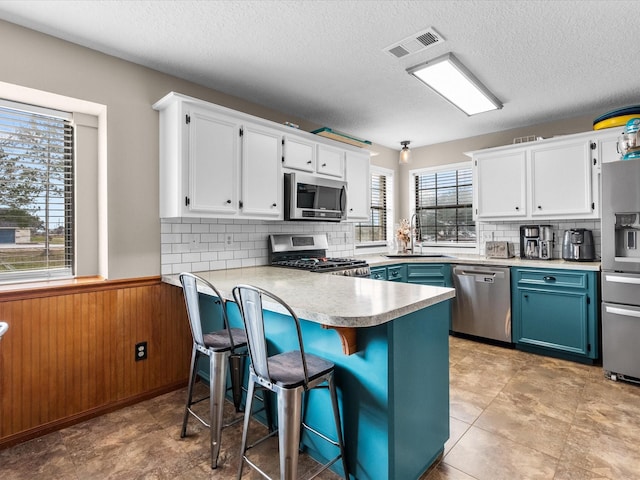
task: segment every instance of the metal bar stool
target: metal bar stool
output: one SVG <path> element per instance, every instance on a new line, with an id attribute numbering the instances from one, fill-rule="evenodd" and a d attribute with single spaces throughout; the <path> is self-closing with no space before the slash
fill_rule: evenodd
<path id="1" fill-rule="evenodd" d="M 251 362 L 241 450 L 241 459 L 237 479 L 241 478 L 245 461 L 265 478 L 271 478 L 246 457 L 247 450 L 255 446 L 275 434 L 279 434 L 280 480 L 296 480 L 301 429 L 304 428 L 339 448 L 338 455 L 320 468 L 309 478 L 313 478 L 341 459 L 345 478 L 349 478 L 346 462 L 336 390 L 333 377 L 334 371 L 334 364 L 316 355 L 305 354 L 303 344 L 300 322 L 294 311 L 282 300 L 273 294 L 263 289 L 248 285 L 238 285 L 233 290 L 233 296 L 239 307 L 245 325 Z M 278 303 L 290 316 L 295 324 L 299 349 L 269 356 L 266 341 L 262 299 L 267 296 L 267 301 Z M 303 393 L 315 388 L 329 388 L 337 436 L 337 442 L 304 424 L 302 409 Z M 269 390 L 277 395 L 278 429 L 247 447 L 247 441 L 252 399 L 255 389 Z"/>
<path id="2" fill-rule="evenodd" d="M 226 377 L 227 365 L 231 366 L 231 387 L 235 409 L 239 412 L 242 393 L 242 359 L 246 354 L 247 342 L 245 332 L 241 329 L 229 328 L 226 309 L 226 301 L 215 287 L 207 281 L 191 273 L 181 273 L 179 277 L 183 290 L 193 341 L 190 372 L 187 397 L 181 434 L 181 438 L 185 438 L 189 415 L 192 415 L 206 427 L 210 428 L 211 456 L 211 467 L 216 469 L 220 448 L 222 428 L 228 426 L 223 424 L 223 408 L 226 389 Z M 223 323 L 223 329 L 210 333 L 203 333 L 202 328 L 198 289 L 198 283 L 207 287 L 220 299 Z M 193 400 L 193 390 L 197 376 L 198 358 L 202 355 L 209 356 L 209 397 Z M 209 398 L 209 419 L 208 423 L 192 410 L 193 405 Z M 231 423 L 236 423 L 239 419 Z"/>

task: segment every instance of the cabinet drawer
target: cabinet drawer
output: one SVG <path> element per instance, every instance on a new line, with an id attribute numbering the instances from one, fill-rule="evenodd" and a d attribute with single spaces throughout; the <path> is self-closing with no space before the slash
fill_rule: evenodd
<path id="1" fill-rule="evenodd" d="M 395 281 L 406 282 L 406 265 L 396 265 L 387 267 L 387 280 L 391 281 Z"/>
<path id="2" fill-rule="evenodd" d="M 407 264 L 407 281 L 410 283 L 416 283 L 428 285 L 443 286 L 448 286 L 451 284 L 450 277 L 450 266 L 447 264 Z"/>
<path id="3" fill-rule="evenodd" d="M 516 269 L 515 273 L 515 277 L 518 287 L 536 285 L 551 288 L 555 287 L 581 289 L 587 289 L 589 286 L 588 280 L 589 272 L 553 270 L 523 269 Z"/>
<path id="4" fill-rule="evenodd" d="M 376 268 L 371 268 L 370 278 L 372 279 L 381 280 L 387 280 L 387 268 L 385 267 L 374 267 Z"/>

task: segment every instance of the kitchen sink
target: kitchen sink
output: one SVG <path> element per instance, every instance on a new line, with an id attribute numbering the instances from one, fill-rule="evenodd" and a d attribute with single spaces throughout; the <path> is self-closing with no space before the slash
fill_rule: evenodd
<path id="1" fill-rule="evenodd" d="M 417 253 L 398 253 L 396 254 L 385 254 L 384 256 L 388 258 L 408 258 L 413 257 L 434 258 L 455 258 L 448 255 L 441 254 Z"/>

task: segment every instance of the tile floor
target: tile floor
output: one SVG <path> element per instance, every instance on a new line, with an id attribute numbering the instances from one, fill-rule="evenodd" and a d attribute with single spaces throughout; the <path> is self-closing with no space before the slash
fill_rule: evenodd
<path id="1" fill-rule="evenodd" d="M 521 479 L 590 480 L 640 480 L 640 386 L 605 380 L 601 367 L 592 367 L 451 337 L 451 434 L 441 463 L 422 476 L 420 480 L 514 480 Z M 173 479 L 234 479 L 237 473 L 240 424 L 225 430 L 219 468 L 211 471 L 208 462 L 207 432 L 194 422 L 190 423 L 189 436 L 180 440 L 179 433 L 185 390 L 180 390 L 0 451 L 0 476 L 3 480 L 42 479 Z M 256 453 L 272 473 L 277 472 L 276 443 L 270 443 Z M 314 462 L 303 456 L 300 473 L 313 469 Z M 246 468 L 243 478 L 254 479 L 260 476 Z M 323 480 L 338 479 L 331 473 L 324 473 L 319 478 Z"/>

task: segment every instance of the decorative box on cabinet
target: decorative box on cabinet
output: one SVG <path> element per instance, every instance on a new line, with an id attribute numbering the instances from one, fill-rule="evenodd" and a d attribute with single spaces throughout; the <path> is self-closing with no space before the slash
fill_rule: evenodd
<path id="1" fill-rule="evenodd" d="M 556 356 L 585 363 L 593 363 L 599 356 L 598 303 L 598 272 L 556 269 L 522 268 L 513 267 L 511 276 L 512 282 L 512 336 L 517 348 L 528 351 Z"/>

